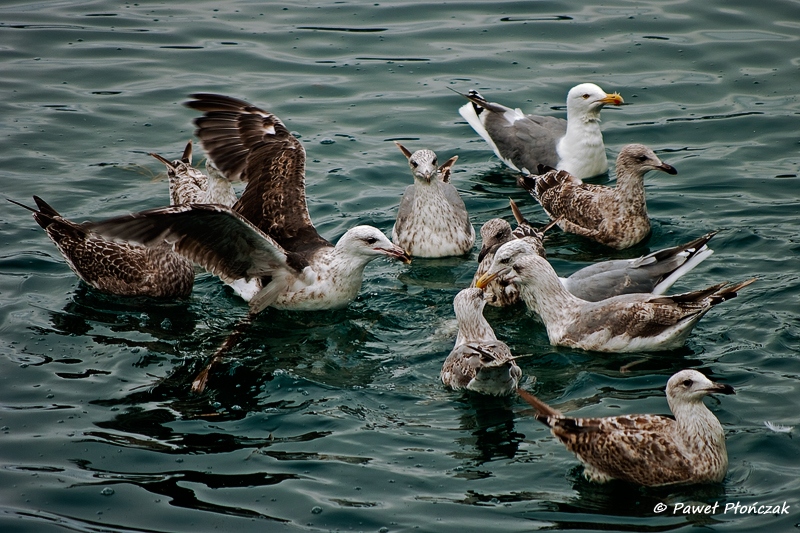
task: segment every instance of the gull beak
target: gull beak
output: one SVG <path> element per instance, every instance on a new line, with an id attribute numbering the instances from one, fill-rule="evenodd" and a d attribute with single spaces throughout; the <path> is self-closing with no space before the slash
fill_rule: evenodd
<path id="1" fill-rule="evenodd" d="M 603 98 L 599 99 L 598 102 L 605 104 L 609 104 L 618 106 L 624 104 L 624 101 L 620 94 L 615 92 L 616 93 L 608 94 Z"/>
<path id="2" fill-rule="evenodd" d="M 496 272 L 492 273 L 488 272 L 480 277 L 476 282 L 475 285 L 478 288 L 483 289 L 490 283 L 500 276 L 504 274 L 510 270 L 510 268 L 506 268 Z"/>
<path id="3" fill-rule="evenodd" d="M 714 382 L 711 386 L 706 389 L 708 393 L 717 394 L 721 394 L 732 395 L 736 393 L 733 387 L 729 385 Z"/>
<path id="4" fill-rule="evenodd" d="M 672 166 L 668 164 L 662 162 L 662 164 L 655 168 L 657 169 L 665 172 L 668 174 L 672 175 L 676 175 L 677 174 L 677 170 Z"/>
<path id="5" fill-rule="evenodd" d="M 490 252 L 491 248 L 491 246 L 486 246 L 488 245 L 483 244 L 480 251 L 479 252 L 477 260 L 479 263 L 482 262 L 483 258 Z"/>
<path id="6" fill-rule="evenodd" d="M 380 247 L 374 248 L 374 250 L 399 260 L 405 264 L 411 264 L 411 256 L 402 248 L 398 246 L 393 246 L 390 248 L 384 248 Z"/>

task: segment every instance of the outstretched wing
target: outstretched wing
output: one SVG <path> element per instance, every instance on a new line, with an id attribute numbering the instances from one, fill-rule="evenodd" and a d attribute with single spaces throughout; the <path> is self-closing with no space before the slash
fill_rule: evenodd
<path id="1" fill-rule="evenodd" d="M 213 204 L 186 204 L 154 209 L 117 217 L 99 222 L 82 224 L 85 228 L 104 237 L 136 242 L 149 246 L 155 246 L 165 241 L 172 244 L 177 252 L 229 283 L 239 279 L 249 279 L 266 276 L 273 276 L 279 271 L 289 269 L 299 272 L 306 266 L 300 258 L 286 252 L 272 239 L 239 214 L 224 206 Z"/>
<path id="2" fill-rule="evenodd" d="M 309 216 L 305 193 L 305 151 L 299 140 L 292 135 L 278 117 L 247 102 L 226 96 L 211 94 L 194 94 L 186 106 L 204 112 L 203 116 L 196 119 L 196 133 L 211 160 L 229 179 L 247 182 L 246 189 L 233 209 L 276 241 L 285 250 L 307 255 L 330 243 L 319 235 Z"/>

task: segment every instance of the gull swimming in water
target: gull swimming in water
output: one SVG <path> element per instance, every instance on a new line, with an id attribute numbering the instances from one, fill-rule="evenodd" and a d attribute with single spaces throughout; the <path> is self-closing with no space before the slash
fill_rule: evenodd
<path id="1" fill-rule="evenodd" d="M 445 385 L 455 390 L 465 389 L 491 395 L 504 395 L 513 393 L 518 386 L 522 373 L 506 344 L 498 340 L 482 313 L 485 305 L 484 292 L 476 288 L 468 288 L 460 291 L 454 299 L 453 305 L 458 323 L 458 333 L 454 348 L 445 360 L 439 377 Z"/>
<path id="2" fill-rule="evenodd" d="M 617 182 L 616 188 L 585 183 L 580 179 L 564 170 L 550 170 L 537 176 L 529 175 L 520 175 L 518 181 L 539 203 L 551 219 L 561 218 L 557 225 L 564 231 L 580 235 L 616 249 L 628 248 L 642 241 L 650 233 L 650 222 L 647 210 L 643 177 L 648 171 L 659 170 L 673 175 L 678 173 L 674 167 L 661 161 L 652 150 L 642 144 L 630 144 L 623 147 L 617 158 L 615 171 Z"/>
<path id="3" fill-rule="evenodd" d="M 503 275 L 516 284 L 522 298 L 529 309 L 539 315 L 545 325 L 551 345 L 572 347 L 592 351 L 615 352 L 637 352 L 667 350 L 681 347 L 696 324 L 713 306 L 735 297 L 739 290 L 754 282 L 755 278 L 735 284 L 720 283 L 702 290 L 670 296 L 637 293 L 621 295 L 596 302 L 590 302 L 576 297 L 566 289 L 547 260 L 535 254 L 525 254 L 516 258 L 512 265 L 501 264 L 497 255 L 490 271 L 478 281 L 477 286 L 482 287 L 499 275 Z"/>
<path id="4" fill-rule="evenodd" d="M 517 392 L 537 410 L 536 419 L 551 428 L 552 434 L 585 465 L 584 474 L 588 480 L 603 483 L 615 478 L 645 486 L 657 486 L 721 482 L 727 473 L 728 463 L 724 431 L 719 421 L 702 401 L 707 394 L 736 394 L 732 386 L 713 382 L 696 370 L 686 369 L 675 374 L 667 381 L 666 392 L 667 402 L 675 418 L 648 414 L 593 418 L 568 418 L 523 389 Z"/>
<path id="5" fill-rule="evenodd" d="M 213 164 L 230 180 L 238 180 L 248 183 L 240 199 L 232 208 L 220 205 L 192 204 L 155 209 L 90 224 L 93 230 L 108 237 L 135 241 L 158 247 L 165 241 L 173 245 L 176 251 L 219 277 L 250 303 L 251 315 L 269 306 L 281 309 L 310 310 L 343 308 L 359 294 L 365 266 L 377 257 L 386 256 L 409 262 L 410 258 L 403 249 L 395 245 L 376 227 L 362 225 L 349 229 L 334 246 L 318 234 L 309 217 L 305 193 L 305 149 L 275 115 L 239 99 L 213 94 L 195 94 L 187 106 L 205 113 L 195 120 L 196 133 Z"/>
<path id="6" fill-rule="evenodd" d="M 174 252 L 171 245 L 162 243 L 152 248 L 129 242 L 112 240 L 93 233 L 87 223 L 78 224 L 64 218 L 53 208 L 38 196 L 32 196 L 38 208 L 33 208 L 9 199 L 13 203 L 33 212 L 34 219 L 46 232 L 75 274 L 87 284 L 103 292 L 119 296 L 146 296 L 158 298 L 169 298 L 186 297 L 191 293 L 195 275 L 192 263 Z"/>
<path id="7" fill-rule="evenodd" d="M 646 293 L 662 296 L 680 278 L 714 253 L 706 244 L 718 232 L 710 232 L 702 236 L 682 245 L 662 249 L 639 258 L 614 260 L 599 262 L 580 269 L 568 277 L 558 278 L 565 289 L 575 296 L 586 301 L 595 302 L 623 294 Z M 545 257 L 536 246 L 531 246 L 530 239 L 525 240 L 513 239 L 496 249 L 492 262 L 496 262 L 499 267 L 510 267 L 520 256 L 533 254 Z M 487 288 L 498 282 L 510 284 L 503 276 L 491 280 Z M 491 269 L 491 264 L 482 269 L 482 275 Z M 476 286 L 480 277 L 476 275 L 472 285 Z M 506 288 L 507 292 L 513 290 Z"/>
<path id="8" fill-rule="evenodd" d="M 586 178 L 604 173 L 609 169 L 600 126 L 600 111 L 606 104 L 619 105 L 625 103 L 619 94 L 608 94 L 594 83 L 583 83 L 574 87 L 567 93 L 567 120 L 549 116 L 525 115 L 522 111 L 487 101 L 476 90 L 462 95 L 471 101 L 459 109 L 459 113 L 488 144 L 503 162 L 514 170 L 534 172 L 542 165 L 562 169 L 580 178 Z"/>
<path id="9" fill-rule="evenodd" d="M 399 143 L 396 143 L 408 160 L 415 182 L 406 188 L 399 207 L 396 221 L 392 231 L 392 241 L 403 248 L 412 256 L 433 258 L 462 255 L 470 251 L 474 245 L 475 233 L 463 201 L 455 188 L 449 181 L 452 168 L 457 159 L 456 155 L 439 167 L 436 154 L 432 150 L 423 149 L 412 153 Z"/>
<path id="10" fill-rule="evenodd" d="M 158 154 L 150 153 L 148 154 L 166 165 L 169 184 L 171 204 L 175 205 L 195 203 L 204 204 L 219 204 L 232 207 L 238 199 L 230 181 L 207 159 L 206 166 L 209 175 L 204 174 L 192 166 L 192 157 L 193 145 L 191 139 L 187 144 L 180 159 L 170 161 Z"/>

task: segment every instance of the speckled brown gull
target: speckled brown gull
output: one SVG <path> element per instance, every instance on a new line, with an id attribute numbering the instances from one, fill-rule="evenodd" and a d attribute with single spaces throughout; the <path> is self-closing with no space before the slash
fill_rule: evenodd
<path id="1" fill-rule="evenodd" d="M 165 241 L 174 244 L 176 251 L 218 276 L 250 303 L 251 314 L 269 306 L 284 309 L 306 310 L 340 308 L 352 301 L 360 290 L 365 266 L 376 257 L 386 256 L 409 261 L 407 254 L 388 240 L 378 229 L 370 226 L 357 226 L 347 231 L 334 246 L 318 234 L 309 217 L 305 194 L 305 149 L 275 115 L 239 99 L 213 94 L 196 94 L 187 106 L 205 113 L 195 121 L 196 133 L 213 164 L 230 180 L 238 180 L 248 183 L 240 199 L 232 209 L 221 205 L 191 204 L 150 210 L 93 224 L 92 229 L 109 237 L 136 241 L 156 247 Z"/>
<path id="2" fill-rule="evenodd" d="M 573 295 L 584 300 L 595 302 L 623 294 L 644 293 L 662 295 L 681 277 L 692 270 L 700 263 L 714 253 L 706 244 L 717 232 L 711 232 L 682 245 L 666 248 L 635 259 L 614 260 L 599 262 L 580 269 L 568 277 L 559 277 L 561 284 Z M 492 262 L 497 261 L 498 266 L 510 267 L 522 255 L 534 254 L 545 257 L 536 246 L 531 246 L 529 241 L 512 240 L 496 249 Z M 502 275 L 493 280 L 486 286 L 485 291 L 499 281 L 506 284 L 510 283 Z M 472 284 L 477 287 L 480 277 L 476 277 Z M 490 269 L 490 265 L 483 269 L 484 276 Z"/>
<path id="3" fill-rule="evenodd" d="M 500 104 L 489 102 L 476 91 L 461 95 L 471 100 L 459 109 L 459 113 L 490 146 L 498 157 L 513 169 L 534 173 L 540 164 L 565 170 L 582 179 L 604 173 L 609 169 L 600 126 L 600 112 L 605 104 L 622 105 L 623 99 L 617 94 L 608 94 L 594 83 L 583 83 L 572 88 L 567 95 L 567 120 L 547 116 L 525 115 L 518 109 L 512 109 Z"/>
<path id="4" fill-rule="evenodd" d="M 536 418 L 550 428 L 553 435 L 585 465 L 584 474 L 588 480 L 603 483 L 614 478 L 646 486 L 712 483 L 719 483 L 724 479 L 728 466 L 724 431 L 719 421 L 702 401 L 707 394 L 735 394 L 734 389 L 729 385 L 713 382 L 698 371 L 688 369 L 676 373 L 668 380 L 666 388 L 667 402 L 675 418 L 659 415 L 627 415 L 599 418 L 571 418 L 565 416 L 526 391 L 519 390 L 519 394 L 537 410 Z"/>
<path id="5" fill-rule="evenodd" d="M 497 339 L 491 327 L 482 314 L 485 303 L 483 290 L 475 288 L 468 288 L 459 292 L 454 299 L 453 305 L 458 323 L 458 333 L 454 348 L 445 360 L 439 377 L 445 385 L 455 390 L 464 389 L 491 395 L 504 395 L 513 393 L 517 388 L 522 372 L 515 362 L 508 346 Z"/>
<path id="6" fill-rule="evenodd" d="M 475 287 L 477 282 L 489 269 L 499 248 L 507 242 L 520 239 L 526 243 L 525 252 L 536 253 L 544 257 L 545 251 L 542 244 L 543 234 L 554 225 L 554 222 L 540 229 L 535 228 L 522 216 L 513 200 L 509 201 L 518 224 L 516 229 L 512 230 L 511 225 L 503 219 L 497 218 L 491 219 L 484 223 L 480 231 L 482 245 L 478 257 L 479 263 L 470 286 Z M 519 302 L 519 294 L 515 286 L 500 276 L 483 287 L 487 304 L 497 307 L 502 307 L 514 305 Z"/>
<path id="7" fill-rule="evenodd" d="M 224 176 L 207 160 L 206 168 L 209 173 L 206 175 L 192 166 L 192 159 L 193 145 L 191 139 L 187 144 L 180 159 L 170 161 L 158 154 L 150 153 L 148 154 L 166 165 L 169 184 L 171 204 L 175 205 L 195 203 L 204 204 L 219 204 L 232 207 L 238 199 L 230 181 Z"/>
<path id="8" fill-rule="evenodd" d="M 624 146 L 618 155 L 615 169 L 617 184 L 615 188 L 585 183 L 568 172 L 561 170 L 551 170 L 537 176 L 521 175 L 517 180 L 540 204 L 551 219 L 561 218 L 557 225 L 564 231 L 580 235 L 616 249 L 625 249 L 640 242 L 650 233 L 650 222 L 647 210 L 643 177 L 648 171 L 659 170 L 673 175 L 678 173 L 673 167 L 662 162 L 651 149 L 638 143 Z"/>
<path id="9" fill-rule="evenodd" d="M 696 324 L 713 306 L 735 297 L 738 291 L 756 280 L 752 279 L 732 285 L 721 283 L 699 291 L 670 296 L 664 296 L 638 293 L 623 295 L 595 302 L 579 299 L 566 290 L 548 261 L 534 254 L 526 254 L 517 258 L 511 266 L 499 263 L 497 255 L 491 269 L 478 283 L 479 288 L 501 274 L 516 284 L 526 305 L 543 320 L 551 345 L 567 346 L 592 351 L 615 352 L 637 352 L 667 350 L 681 347 Z"/>
<path id="10" fill-rule="evenodd" d="M 397 217 L 392 232 L 392 242 L 403 248 L 412 256 L 433 258 L 462 255 L 470 251 L 474 245 L 475 233 L 463 201 L 455 188 L 449 181 L 452 168 L 457 159 L 457 155 L 451 158 L 439 168 L 436 155 L 432 150 L 424 149 L 412 153 L 400 143 L 396 143 L 408 160 L 415 183 L 408 186 L 399 205 Z"/>
<path id="11" fill-rule="evenodd" d="M 162 243 L 152 248 L 129 242 L 111 240 L 92 233 L 87 223 L 78 224 L 64 218 L 53 208 L 38 196 L 33 196 L 37 209 L 34 209 L 12 200 L 8 200 L 33 212 L 34 219 L 46 232 L 75 274 L 87 284 L 103 292 L 120 296 L 146 296 L 160 298 L 186 297 L 191 293 L 195 275 L 191 262 L 174 252 L 171 245 Z"/>

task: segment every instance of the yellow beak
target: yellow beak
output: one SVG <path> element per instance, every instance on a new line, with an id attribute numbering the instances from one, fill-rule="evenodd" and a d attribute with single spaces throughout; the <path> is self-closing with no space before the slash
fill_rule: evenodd
<path id="1" fill-rule="evenodd" d="M 625 102 L 619 93 L 615 93 L 611 94 L 605 94 L 607 95 L 603 98 L 598 101 L 607 104 L 615 105 L 619 106 Z"/>

